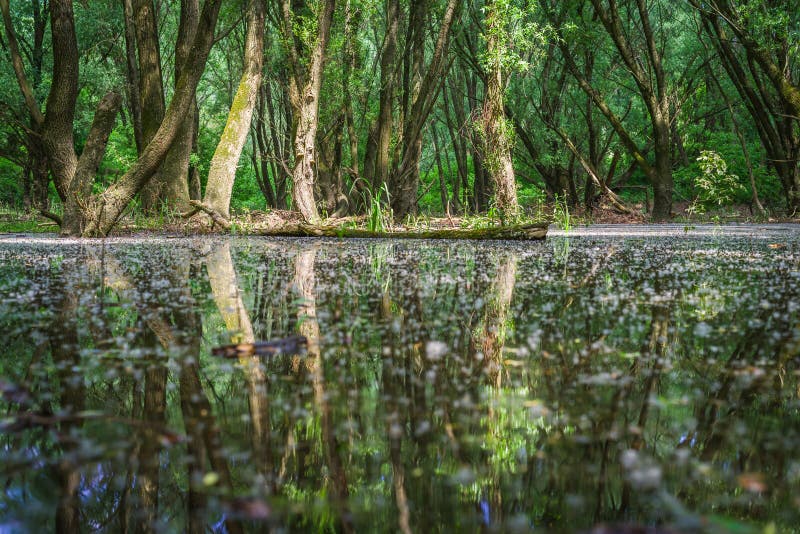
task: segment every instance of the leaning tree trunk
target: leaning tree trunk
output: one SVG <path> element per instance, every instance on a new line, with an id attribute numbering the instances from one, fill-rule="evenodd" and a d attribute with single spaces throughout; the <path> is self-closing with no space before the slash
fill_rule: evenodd
<path id="1" fill-rule="evenodd" d="M 225 128 L 212 159 L 203 203 L 209 208 L 215 211 L 225 218 L 229 218 L 230 203 L 237 167 L 249 130 L 261 83 L 264 41 L 265 9 L 264 0 L 255 0 L 251 2 L 248 17 L 248 28 L 245 45 L 244 70 L 238 89 L 234 97 Z"/>
<path id="2" fill-rule="evenodd" d="M 487 50 L 490 62 L 487 78 L 482 120 L 482 144 L 484 149 L 485 163 L 493 182 L 495 193 L 495 206 L 502 218 L 514 218 L 519 210 L 512 156 L 511 135 L 511 126 L 505 118 L 503 93 L 504 89 L 501 56 L 503 46 L 498 37 L 497 25 L 503 23 L 500 17 L 504 16 L 497 12 L 497 4 L 491 0 L 486 6 L 487 40 Z"/>

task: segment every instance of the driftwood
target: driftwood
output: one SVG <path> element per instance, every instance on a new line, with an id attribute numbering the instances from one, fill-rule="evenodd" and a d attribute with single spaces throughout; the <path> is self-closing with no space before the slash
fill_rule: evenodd
<path id="1" fill-rule="evenodd" d="M 258 230 L 254 233 L 264 236 L 307 237 L 369 238 L 374 239 L 438 239 L 485 240 L 490 239 L 513 240 L 540 240 L 545 238 L 547 233 L 547 224 L 529 224 L 468 229 L 460 228 L 449 228 L 414 231 L 396 231 L 380 232 L 363 229 L 335 226 L 301 224 L 289 224 L 279 228 L 273 228 Z"/>
<path id="2" fill-rule="evenodd" d="M 251 356 L 273 356 L 279 354 L 286 354 L 291 355 L 303 353 L 307 349 L 308 341 L 305 336 L 296 335 L 285 338 L 268 341 L 259 341 L 251 343 L 243 343 L 220 346 L 212 349 L 212 355 L 228 358 L 235 358 Z"/>

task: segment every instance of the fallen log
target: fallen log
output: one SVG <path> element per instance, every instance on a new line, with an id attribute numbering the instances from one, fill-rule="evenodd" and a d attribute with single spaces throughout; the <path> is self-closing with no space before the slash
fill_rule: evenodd
<path id="1" fill-rule="evenodd" d="M 422 230 L 394 231 L 377 232 L 364 229 L 325 225 L 289 224 L 278 228 L 260 229 L 255 230 L 255 235 L 278 237 L 328 237 L 378 239 L 440 239 L 463 240 L 540 240 L 545 238 L 547 233 L 547 224 L 542 223 L 478 228 L 449 228 Z"/>
<path id="2" fill-rule="evenodd" d="M 268 341 L 258 341 L 251 343 L 245 343 L 233 344 L 212 348 L 212 355 L 228 358 L 235 358 L 251 356 L 272 356 L 280 354 L 291 355 L 303 353 L 307 348 L 308 342 L 306 337 L 296 335 L 285 338 Z"/>

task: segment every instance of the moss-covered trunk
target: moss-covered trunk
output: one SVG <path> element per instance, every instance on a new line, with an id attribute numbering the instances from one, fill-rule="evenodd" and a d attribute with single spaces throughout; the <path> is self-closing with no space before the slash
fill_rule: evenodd
<path id="1" fill-rule="evenodd" d="M 497 5 L 491 0 L 486 7 L 487 43 L 487 52 L 489 63 L 483 109 L 482 126 L 482 145 L 484 149 L 485 164 L 493 183 L 495 195 L 495 206 L 502 218 L 514 218 L 519 210 L 512 156 L 512 125 L 505 119 L 504 106 L 504 87 L 502 58 L 504 54 L 504 45 L 500 40 L 505 33 L 504 28 L 503 14 L 497 12 Z"/>
<path id="2" fill-rule="evenodd" d="M 249 130 L 261 83 L 264 39 L 265 9 L 264 0 L 254 0 L 250 5 L 248 16 L 248 26 L 244 57 L 245 67 L 229 113 L 226 125 L 212 159 L 203 203 L 227 219 L 229 216 L 230 202 L 238 164 Z"/>

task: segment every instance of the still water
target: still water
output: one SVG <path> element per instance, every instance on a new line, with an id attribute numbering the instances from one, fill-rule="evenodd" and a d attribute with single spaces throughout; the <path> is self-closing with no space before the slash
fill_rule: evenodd
<path id="1" fill-rule="evenodd" d="M 604 532 L 791 532 L 800 525 L 800 227 L 588 229 L 534 243 L 165 238 L 76 241 L 27 237 L 0 237 L 0 531 L 175 531 Z M 306 345 L 283 353 L 225 358 L 211 353 L 219 345 L 273 340 L 305 335 Z"/>

